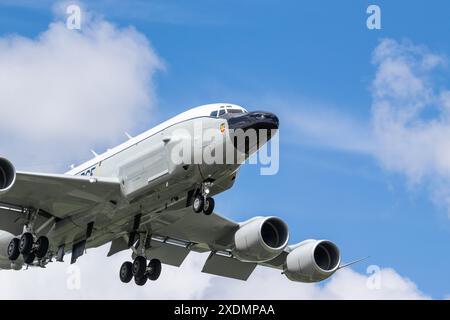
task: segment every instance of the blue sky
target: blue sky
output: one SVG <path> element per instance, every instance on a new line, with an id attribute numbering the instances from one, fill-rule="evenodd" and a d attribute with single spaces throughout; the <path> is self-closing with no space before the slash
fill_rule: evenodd
<path id="1" fill-rule="evenodd" d="M 233 189 L 217 197 L 217 211 L 238 220 L 257 215 L 276 214 L 285 219 L 291 227 L 292 241 L 297 242 L 307 238 L 328 238 L 339 244 L 345 261 L 370 255 L 370 260 L 353 267 L 364 275 L 368 264 L 394 268 L 401 275 L 410 279 L 425 293 L 439 299 L 450 293 L 450 282 L 448 245 L 450 241 L 450 221 L 445 208 L 433 201 L 427 179 L 412 185 L 406 175 L 382 165 L 378 157 L 362 152 L 354 152 L 320 143 L 307 142 L 290 119 L 291 115 L 320 111 L 346 117 L 364 128 L 370 124 L 372 99 L 371 86 L 378 67 L 371 63 L 373 52 L 383 37 L 401 41 L 406 39 L 439 55 L 450 56 L 450 44 L 446 36 L 450 28 L 450 5 L 440 1 L 413 3 L 409 1 L 282 1 L 137 1 L 117 2 L 104 0 L 88 2 L 88 8 L 121 27 L 132 26 L 147 37 L 158 54 L 164 61 L 165 69 L 156 74 L 156 116 L 148 120 L 149 127 L 192 106 L 219 101 L 230 101 L 252 109 L 264 109 L 279 114 L 281 122 L 281 155 L 280 172 L 274 176 L 260 176 L 258 167 L 246 165 Z M 55 18 L 52 2 L 0 1 L 0 36 L 13 33 L 33 38 L 44 31 Z M 380 6 L 382 11 L 382 30 L 366 29 L 366 7 L 372 3 Z M 437 80 L 439 88 L 448 85 L 448 68 L 444 67 Z M 144 124 L 131 129 L 136 133 L 146 129 Z"/>

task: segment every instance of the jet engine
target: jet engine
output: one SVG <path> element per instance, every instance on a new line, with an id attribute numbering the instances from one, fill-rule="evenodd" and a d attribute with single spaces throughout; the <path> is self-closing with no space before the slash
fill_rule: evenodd
<path id="1" fill-rule="evenodd" d="M 287 256 L 284 268 L 284 273 L 290 280 L 300 282 L 318 282 L 330 277 L 333 273 L 337 271 L 340 265 L 341 256 L 338 247 L 330 241 L 326 240 L 306 240 L 287 249 L 291 250 Z"/>
<path id="2" fill-rule="evenodd" d="M 5 193 L 13 186 L 16 179 L 16 172 L 14 167 L 10 161 L 4 158 L 0 158 L 0 194 L 4 194 Z"/>
<path id="3" fill-rule="evenodd" d="M 234 236 L 234 241 L 235 247 L 233 251 L 234 256 L 241 261 L 250 262 L 264 262 L 272 259 L 278 256 L 284 249 L 287 245 L 289 238 L 289 232 L 286 223 L 277 217 L 257 217 L 241 224 L 240 228 L 236 232 Z"/>

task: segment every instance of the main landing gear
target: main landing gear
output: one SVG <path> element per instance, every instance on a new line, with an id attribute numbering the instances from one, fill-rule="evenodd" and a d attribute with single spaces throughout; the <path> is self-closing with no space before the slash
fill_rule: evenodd
<path id="1" fill-rule="evenodd" d="M 158 279 L 161 273 L 162 268 L 160 260 L 156 259 L 151 259 L 147 265 L 147 259 L 143 256 L 137 256 L 133 263 L 128 261 L 123 263 L 120 269 L 120 278 L 123 283 L 128 283 L 134 278 L 135 283 L 140 286 L 146 285 L 147 280 L 154 281 Z"/>
<path id="2" fill-rule="evenodd" d="M 206 215 L 208 215 L 212 214 L 213 210 L 214 210 L 215 202 L 213 198 L 208 196 L 210 192 L 209 189 L 209 185 L 207 184 L 203 184 L 200 192 L 198 192 L 196 196 L 194 196 L 192 207 L 194 212 L 198 213 L 202 212 Z"/>
<path id="3" fill-rule="evenodd" d="M 25 264 L 32 264 L 35 258 L 41 259 L 46 256 L 49 248 L 49 239 L 45 236 L 41 236 L 34 240 L 35 238 L 31 232 L 27 232 L 22 235 L 20 239 L 14 238 L 9 243 L 7 251 L 8 257 L 11 261 L 15 261 L 19 258 L 20 254 L 22 254 Z"/>

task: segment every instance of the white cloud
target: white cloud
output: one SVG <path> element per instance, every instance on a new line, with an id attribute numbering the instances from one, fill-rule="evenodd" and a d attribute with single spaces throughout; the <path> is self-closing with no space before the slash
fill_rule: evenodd
<path id="1" fill-rule="evenodd" d="M 378 275 L 380 280 L 379 287 L 370 286 L 371 276 L 358 273 L 350 269 L 344 269 L 336 273 L 329 281 L 324 284 L 308 284 L 291 282 L 277 271 L 265 268 L 257 268 L 255 272 L 246 283 L 230 283 L 229 280 L 221 278 L 215 279 L 214 285 L 207 289 L 206 296 L 212 299 L 219 299 L 225 296 L 227 299 L 330 299 L 334 300 L 351 299 L 429 299 L 430 297 L 422 293 L 413 282 L 408 279 L 401 276 L 393 269 L 381 269 Z"/>
<path id="2" fill-rule="evenodd" d="M 432 80 L 433 72 L 436 68 L 443 65 L 444 61 L 441 57 L 431 53 L 426 49 L 408 44 L 399 43 L 393 40 L 383 40 L 375 51 L 373 60 L 376 66 L 377 70 L 372 89 L 373 97 L 373 116 L 372 120 L 377 144 L 377 150 L 376 154 L 387 169 L 403 173 L 413 182 L 421 181 L 424 176 L 436 174 L 450 178 L 450 142 L 447 138 L 450 131 L 450 120 L 448 116 L 449 92 L 445 90 L 436 91 Z"/>
<path id="3" fill-rule="evenodd" d="M 424 46 L 418 46 L 406 41 L 400 42 L 390 39 L 383 39 L 373 53 L 372 62 L 377 68 L 371 87 L 372 100 L 370 120 L 361 121 L 344 114 L 340 114 L 328 109 L 306 113 L 301 111 L 293 121 L 299 127 L 298 131 L 308 139 L 319 144 L 343 150 L 373 155 L 387 171 L 403 174 L 411 186 L 424 183 L 431 189 L 431 198 L 437 205 L 443 205 L 450 212 L 450 138 L 450 89 L 445 88 L 445 75 L 438 72 L 446 70 L 447 61 L 444 56 L 433 53 Z"/>
<path id="4" fill-rule="evenodd" d="M 123 131 L 145 126 L 150 121 L 150 113 L 155 102 L 152 78 L 155 71 L 162 67 L 161 62 L 145 37 L 132 28 L 121 29 L 104 20 L 84 17 L 81 31 L 68 30 L 63 22 L 56 22 L 49 25 L 48 29 L 34 39 L 13 35 L 0 38 L 0 114 L 2 121 L 0 128 L 0 148 L 2 155 L 12 158 L 28 169 L 41 169 L 55 168 L 54 157 L 58 157 L 58 164 L 86 157 L 91 147 L 115 144 L 124 138 Z"/>
<path id="5" fill-rule="evenodd" d="M 421 292 L 413 282 L 401 276 L 392 269 L 380 269 L 380 288 L 372 289 L 367 284 L 370 276 L 357 273 L 349 269 L 344 269 L 335 274 L 332 279 L 324 284 L 306 284 L 291 282 L 277 270 L 258 267 L 247 282 L 238 281 L 204 274 L 200 272 L 207 255 L 191 253 L 180 268 L 164 266 L 160 279 L 155 282 L 149 282 L 143 287 L 138 287 L 134 283 L 124 284 L 120 282 L 118 273 L 121 263 L 130 258 L 130 252 L 124 252 L 110 258 L 106 257 L 107 247 L 88 250 L 88 254 L 80 258 L 74 266 L 80 270 L 80 288 L 73 290 L 68 289 L 67 283 L 77 283 L 73 281 L 74 270 L 69 269 L 68 262 L 50 264 L 47 269 L 31 269 L 24 271 L 0 271 L 0 299 L 124 299 L 284 299 L 429 299 L 430 297 Z"/>
<path id="6" fill-rule="evenodd" d="M 373 62 L 377 66 L 377 70 L 372 89 L 373 98 L 372 111 L 372 121 L 374 133 L 376 140 L 376 151 L 375 155 L 386 169 L 404 174 L 412 184 L 427 183 L 431 191 L 431 198 L 437 204 L 446 208 L 450 215 L 450 139 L 450 91 L 438 82 L 440 69 L 446 68 L 446 60 L 443 56 L 432 53 L 426 47 L 416 46 L 407 42 L 400 43 L 386 38 L 374 51 Z"/>

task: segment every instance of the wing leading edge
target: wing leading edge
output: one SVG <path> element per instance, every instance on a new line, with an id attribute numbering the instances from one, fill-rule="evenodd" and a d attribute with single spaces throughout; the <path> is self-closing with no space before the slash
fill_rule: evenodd
<path id="1" fill-rule="evenodd" d="M 47 213 L 48 217 L 53 217 L 57 219 L 63 219 L 73 214 L 86 211 L 99 204 L 108 201 L 117 201 L 120 197 L 120 184 L 118 178 L 107 178 L 75 176 L 56 174 L 45 174 L 37 173 L 17 172 L 16 180 L 12 188 L 6 193 L 0 195 L 0 230 L 4 230 L 16 235 L 22 232 L 23 224 L 21 222 L 25 208 L 33 208 Z"/>

